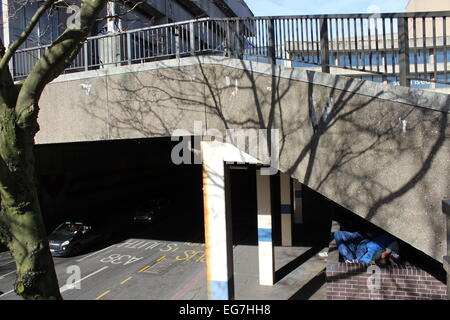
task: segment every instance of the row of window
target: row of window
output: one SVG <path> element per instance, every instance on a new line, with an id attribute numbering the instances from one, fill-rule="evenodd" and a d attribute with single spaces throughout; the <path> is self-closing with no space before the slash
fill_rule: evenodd
<path id="1" fill-rule="evenodd" d="M 332 55 L 329 62 L 330 65 L 337 65 L 345 67 L 354 66 L 371 66 L 384 65 L 382 60 L 385 60 L 387 65 L 399 65 L 399 53 L 394 54 L 390 53 L 374 52 L 370 54 L 348 54 L 336 56 Z M 424 53 L 423 50 L 416 52 L 411 52 L 409 55 L 410 64 L 419 64 L 430 63 L 432 51 Z M 321 64 L 321 57 L 316 55 L 310 55 L 308 56 L 296 56 L 291 59 L 296 63 L 309 62 Z M 436 62 L 439 63 L 450 63 L 450 50 L 437 50 L 435 56 Z"/>
<path id="2" fill-rule="evenodd" d="M 388 84 L 396 86 L 400 85 L 400 81 L 398 77 L 392 76 L 385 77 L 376 75 L 370 75 L 368 76 L 356 76 L 354 77 L 359 79 L 377 82 L 382 82 L 387 81 Z M 436 88 L 449 88 L 450 86 L 446 84 L 440 83 L 432 83 L 428 81 L 424 78 L 423 80 L 417 80 L 415 79 L 410 81 L 410 87 L 418 89 L 428 89 L 433 87 Z M 437 76 L 437 81 L 448 82 L 450 81 L 450 75 L 441 74 Z"/>

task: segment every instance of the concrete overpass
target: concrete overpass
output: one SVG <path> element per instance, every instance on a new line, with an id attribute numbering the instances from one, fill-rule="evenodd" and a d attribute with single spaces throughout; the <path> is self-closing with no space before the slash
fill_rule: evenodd
<path id="1" fill-rule="evenodd" d="M 388 85 L 322 73 L 215 56 L 200 56 L 100 69 L 61 76 L 47 86 L 41 99 L 39 120 L 40 130 L 36 137 L 36 144 L 66 143 L 170 136 L 180 128 L 195 135 L 210 136 L 213 128 L 225 138 L 230 129 L 279 129 L 279 144 L 277 169 L 320 193 L 394 235 L 441 262 L 446 250 L 445 218 L 441 211 L 441 202 L 450 196 L 450 152 L 449 127 L 450 95 Z M 247 155 L 246 162 L 258 162 L 259 154 L 250 148 L 244 148 Z M 220 223 L 210 228 L 226 228 Z M 231 142 L 242 149 L 242 144 Z"/>

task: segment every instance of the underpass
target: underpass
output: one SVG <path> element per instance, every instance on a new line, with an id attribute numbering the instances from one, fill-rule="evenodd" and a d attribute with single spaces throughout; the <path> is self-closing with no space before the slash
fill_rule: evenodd
<path id="1" fill-rule="evenodd" d="M 240 57 L 225 50 L 224 57 L 195 55 L 193 46 L 190 58 L 181 58 L 178 52 L 172 60 L 135 64 L 131 60 L 105 68 L 61 76 L 48 86 L 41 100 L 40 131 L 35 140 L 41 145 L 125 141 L 129 143 L 150 138 L 165 139 L 169 137 L 200 136 L 202 146 L 194 144 L 193 149 L 204 156 L 204 151 L 217 146 L 228 151 L 235 147 L 246 156 L 245 166 L 256 165 L 258 171 L 263 164 L 258 154 L 232 141 L 211 140 L 207 129 L 214 129 L 224 138 L 230 130 L 280 130 L 281 145 L 275 169 L 281 172 L 278 185 L 273 184 L 273 179 L 257 174 L 252 177 L 254 186 L 247 199 L 257 198 L 257 205 L 250 209 L 258 218 L 248 225 L 248 233 L 254 236 L 260 250 L 258 257 L 260 284 L 275 287 L 282 282 L 276 275 L 276 264 L 272 259 L 279 236 L 285 246 L 289 248 L 294 206 L 293 193 L 308 187 L 440 262 L 445 250 L 444 218 L 441 214 L 441 200 L 448 197 L 449 186 L 448 181 L 448 95 L 358 80 L 329 74 L 327 50 L 322 50 L 322 72 L 280 66 L 280 60 L 290 60 L 282 49 L 280 58 L 272 42 L 267 53 L 269 65 L 230 57 Z M 218 271 L 214 279 L 208 271 L 208 286 L 230 289 L 239 273 L 232 265 L 237 261 L 230 252 L 235 251 L 235 232 L 230 232 L 230 219 L 238 221 L 234 206 L 231 217 L 227 191 L 231 188 L 227 176 L 234 169 L 223 161 L 228 154 L 213 153 L 203 167 L 203 185 L 203 199 L 196 193 L 197 213 L 204 211 L 206 248 L 212 257 L 207 263 L 209 271 Z M 100 182 L 89 190 L 92 180 L 87 179 L 78 185 L 92 201 L 110 195 L 112 211 L 103 211 L 102 216 L 111 218 L 113 225 L 126 215 L 112 213 L 123 195 L 132 195 L 114 188 L 107 190 L 111 182 L 131 186 L 117 171 L 112 178 L 106 171 Z M 131 266 L 139 258 L 117 252 L 118 256 L 102 258 Z M 141 169 L 135 171 L 135 178 L 141 178 L 141 188 L 145 188 L 145 181 L 157 181 L 154 174 L 141 174 Z M 402 85 L 408 85 L 408 66 L 403 59 L 399 74 Z M 55 108 L 52 102 L 63 91 L 68 99 Z M 178 224 L 174 223 L 171 232 L 161 232 L 157 239 L 149 235 L 149 240 L 158 240 L 174 233 Z M 175 172 L 167 153 L 160 161 L 169 166 L 167 172 Z M 152 258 L 159 267 L 170 261 L 161 256 Z M 196 182 L 191 184 L 191 190 L 200 191 L 200 175 L 196 174 Z M 105 289 L 97 298 L 113 297 L 113 289 Z M 109 269 L 104 266 L 86 275 L 92 277 Z M 267 32 L 273 36 L 273 23 L 269 19 Z M 138 274 L 150 270 L 153 265 L 150 261 Z M 134 279 L 129 274 L 120 284 L 125 285 Z M 78 205 L 82 202 L 82 196 L 70 203 Z M 230 298 L 234 290 L 229 290 L 222 298 Z M 190 226 L 189 220 L 178 219 L 183 225 Z M 211 194 L 204 189 L 210 186 L 216 193 Z M 201 231 L 190 234 L 201 239 Z M 213 241 L 207 235 L 221 236 Z M 178 172 L 180 181 L 185 178 L 182 172 Z M 141 239 L 133 235 L 125 239 Z M 212 202 L 218 207 L 207 207 Z"/>
<path id="2" fill-rule="evenodd" d="M 140 300 L 157 299 L 189 299 L 200 300 L 207 299 L 204 226 L 200 166 L 180 166 L 168 171 L 162 161 L 173 146 L 170 141 L 151 140 L 138 143 L 129 141 L 89 144 L 73 146 L 71 152 L 63 145 L 49 145 L 36 148 L 40 178 L 47 180 L 41 186 L 43 192 L 53 194 L 48 180 L 61 183 L 59 167 L 54 165 L 55 159 L 63 154 L 65 173 L 70 172 L 70 180 L 66 192 L 62 192 L 43 202 L 42 206 L 48 232 L 63 221 L 103 221 L 110 226 L 111 238 L 105 243 L 99 243 L 84 249 L 82 255 L 64 258 L 54 257 L 55 266 L 63 298 L 71 300 L 132 299 Z M 311 233 L 297 232 L 294 247 L 288 248 L 282 246 L 279 232 L 274 232 L 276 263 L 280 282 L 273 288 L 259 287 L 258 270 L 258 248 L 256 190 L 254 183 L 256 171 L 251 167 L 241 167 L 231 171 L 233 218 L 232 226 L 237 299 L 290 299 L 311 279 L 322 273 L 326 261 L 317 255 L 327 244 L 329 225 L 326 217 L 328 209 L 320 198 L 305 202 L 303 227 L 309 228 Z M 132 223 L 133 211 L 137 203 L 164 195 L 171 201 L 170 211 L 152 223 Z M 7 252 L 0 252 L 0 288 L 2 300 L 15 300 L 19 298 L 11 290 L 15 279 L 15 264 Z M 109 182 L 117 180 L 117 184 L 109 184 L 108 188 L 92 196 L 89 189 L 84 191 L 80 186 L 86 185 L 84 178 L 94 185 L 105 185 L 105 172 Z M 152 157 L 159 159 L 160 164 L 150 162 L 143 166 L 136 166 L 136 156 L 144 156 L 146 150 L 151 150 Z M 145 182 L 134 180 L 136 167 L 142 170 Z M 142 190 L 133 196 L 124 194 L 119 200 L 115 197 L 127 190 Z M 126 151 L 127 157 L 114 157 L 118 150 Z M 145 173 L 150 168 L 153 173 L 147 177 Z M 313 234 L 320 229 L 322 233 Z"/>

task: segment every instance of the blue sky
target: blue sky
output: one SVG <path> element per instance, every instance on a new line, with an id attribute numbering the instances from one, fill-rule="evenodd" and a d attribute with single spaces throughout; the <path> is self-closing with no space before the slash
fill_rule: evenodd
<path id="1" fill-rule="evenodd" d="M 409 0 L 244 0 L 256 16 L 298 15 L 319 14 L 355 13 L 397 12 L 403 12 Z"/>

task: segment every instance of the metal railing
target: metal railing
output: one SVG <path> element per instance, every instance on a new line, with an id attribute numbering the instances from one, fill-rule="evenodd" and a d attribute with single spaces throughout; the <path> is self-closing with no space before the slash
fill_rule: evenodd
<path id="1" fill-rule="evenodd" d="M 319 67 L 323 72 L 337 72 L 333 68 L 346 69 L 348 74 L 363 78 L 368 75 L 376 75 L 377 79 L 410 87 L 411 80 L 416 80 L 443 85 L 450 85 L 450 11 L 440 12 L 388 14 L 364 14 L 231 18 L 206 18 L 150 27 L 101 36 L 89 37 L 69 68 L 64 72 L 73 72 L 91 70 L 110 65 L 124 65 L 191 55 L 217 54 L 244 59 L 309 68 Z M 12 62 L 13 73 L 15 80 L 26 76 L 47 47 L 35 47 L 17 51 Z"/>

